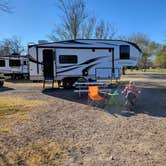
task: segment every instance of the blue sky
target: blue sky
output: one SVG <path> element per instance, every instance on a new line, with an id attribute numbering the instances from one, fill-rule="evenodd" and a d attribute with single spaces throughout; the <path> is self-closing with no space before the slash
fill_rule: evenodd
<path id="1" fill-rule="evenodd" d="M 117 35 L 123 35 L 127 36 L 133 33 L 140 32 L 147 34 L 151 39 L 162 44 L 166 38 L 166 14 L 165 10 L 166 6 L 166 0 L 86 0 L 87 8 L 90 14 L 94 15 L 98 18 L 105 19 L 103 20 L 108 21 L 116 27 L 117 31 Z M 15 10 L 12 14 L 4 13 L 0 12 L 0 40 L 5 38 L 9 38 L 14 35 L 19 36 L 22 40 L 25 46 L 26 46 L 28 42 L 36 42 L 39 40 L 48 40 L 48 36 L 52 31 L 55 25 L 60 22 L 59 17 L 60 12 L 58 10 L 56 6 L 56 0 L 10 0 L 11 4 Z"/>

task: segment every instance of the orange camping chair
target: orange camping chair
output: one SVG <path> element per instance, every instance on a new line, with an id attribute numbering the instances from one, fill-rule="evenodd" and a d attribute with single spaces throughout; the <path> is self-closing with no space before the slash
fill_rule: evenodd
<path id="1" fill-rule="evenodd" d="M 105 100 L 104 99 L 104 98 L 99 95 L 99 87 L 97 86 L 89 86 L 88 89 L 88 103 L 91 104 L 95 104 L 96 106 L 102 103 L 99 103 Z"/>

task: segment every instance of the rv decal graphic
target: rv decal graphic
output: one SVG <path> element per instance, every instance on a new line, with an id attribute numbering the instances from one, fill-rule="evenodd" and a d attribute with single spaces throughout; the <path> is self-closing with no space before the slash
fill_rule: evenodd
<path id="1" fill-rule="evenodd" d="M 76 67 L 75 67 L 61 71 L 57 72 L 58 74 L 61 73 L 73 70 L 81 67 L 82 66 L 78 66 Z"/>
<path id="2" fill-rule="evenodd" d="M 90 59 L 80 64 L 80 65 L 89 64 L 98 60 L 101 59 L 108 57 L 110 56 L 102 56 L 104 57 L 99 57 Z"/>
<path id="3" fill-rule="evenodd" d="M 89 69 L 90 69 L 96 65 L 100 64 L 99 63 L 95 63 L 95 64 L 90 65 L 83 69 L 82 71 L 87 71 L 88 73 Z"/>
<path id="4" fill-rule="evenodd" d="M 68 69 L 58 72 L 57 71 L 58 75 L 60 73 L 62 73 L 74 70 L 75 69 L 82 67 L 80 66 L 76 67 L 75 67 Z M 85 70 L 87 71 L 94 66 L 100 63 L 96 63 L 91 65 L 90 65 L 84 68 L 82 71 L 86 71 Z"/>
<path id="5" fill-rule="evenodd" d="M 71 67 L 76 66 L 87 64 L 89 64 L 98 60 L 101 59 L 108 57 L 110 56 L 102 56 L 104 57 L 99 57 L 90 59 L 85 61 L 85 62 L 75 65 L 59 66 L 57 67 L 58 69 L 63 68 Z"/>
<path id="6" fill-rule="evenodd" d="M 98 60 L 101 59 L 108 57 L 110 56 L 104 56 L 102 57 L 93 58 L 82 63 L 81 64 L 69 66 L 70 65 L 66 66 L 62 66 L 64 67 L 62 68 L 72 67 L 73 68 L 68 69 L 61 71 L 57 72 L 58 74 L 61 73 L 69 71 L 82 67 L 82 65 L 84 65 L 89 64 Z M 92 64 L 94 65 L 92 67 L 95 65 L 97 64 Z M 74 67 L 71 66 L 76 66 Z M 88 66 L 87 68 L 89 69 Z M 85 70 L 85 69 L 84 68 L 84 70 Z"/>

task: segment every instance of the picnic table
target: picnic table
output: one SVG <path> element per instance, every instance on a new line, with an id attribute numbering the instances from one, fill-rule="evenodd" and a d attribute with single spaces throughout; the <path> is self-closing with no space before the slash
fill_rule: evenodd
<path id="1" fill-rule="evenodd" d="M 108 88 L 108 86 L 110 83 L 111 82 L 106 82 L 102 81 L 104 82 L 96 81 L 94 82 L 75 82 L 75 84 L 74 84 L 76 88 L 74 91 L 74 92 L 79 94 L 79 98 L 81 95 L 81 93 L 85 93 L 88 92 L 88 86 L 92 86 L 94 85 L 99 86 L 99 92 L 107 92 L 111 93 L 112 91 L 112 89 Z"/>

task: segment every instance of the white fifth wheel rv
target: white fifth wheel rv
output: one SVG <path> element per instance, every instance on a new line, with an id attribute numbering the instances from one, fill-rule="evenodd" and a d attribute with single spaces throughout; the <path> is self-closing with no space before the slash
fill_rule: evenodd
<path id="1" fill-rule="evenodd" d="M 13 78 L 23 78 L 28 77 L 29 73 L 29 60 L 27 56 L 13 55 L 9 55 L 7 56 L 0 56 L 0 73 L 2 73 L 6 76 L 11 76 Z"/>
<path id="2" fill-rule="evenodd" d="M 108 79 L 116 79 L 120 77 L 122 69 L 122 67 L 127 66 L 136 66 L 138 62 L 141 57 L 141 51 L 139 47 L 135 44 L 127 41 L 117 40 L 108 40 L 86 39 L 78 39 L 74 40 L 70 40 L 48 43 L 43 43 L 31 45 L 28 46 L 28 53 L 30 60 L 29 64 L 30 66 L 30 79 L 33 80 L 52 80 L 52 79 L 57 81 L 62 82 L 64 87 L 70 86 L 80 77 L 84 77 L 89 80 Z"/>

